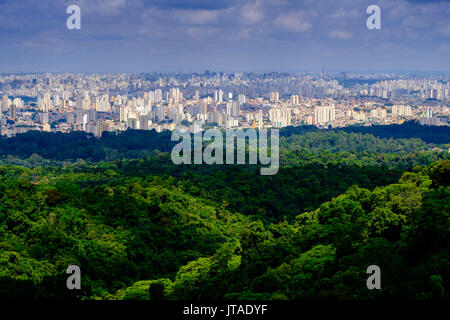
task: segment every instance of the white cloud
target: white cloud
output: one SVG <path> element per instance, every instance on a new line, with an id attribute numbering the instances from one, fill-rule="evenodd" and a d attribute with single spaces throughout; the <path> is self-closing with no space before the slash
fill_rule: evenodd
<path id="1" fill-rule="evenodd" d="M 329 15 L 328 14 L 328 18 L 335 19 L 348 19 L 357 17 L 361 15 L 361 14 L 362 13 L 355 9 L 346 10 L 341 8 L 338 9 L 333 13 Z"/>
<path id="2" fill-rule="evenodd" d="M 425 28 L 430 25 L 430 21 L 421 16 L 412 15 L 410 16 L 409 16 L 402 21 L 402 26 L 408 28 Z"/>
<path id="3" fill-rule="evenodd" d="M 342 30 L 335 29 L 337 30 L 333 30 L 330 34 L 329 37 L 333 39 L 350 39 L 352 36 L 352 34 L 346 31 Z"/>
<path id="4" fill-rule="evenodd" d="M 264 14 L 261 9 L 261 4 L 258 0 L 257 2 L 249 4 L 246 5 L 242 7 L 242 15 L 243 23 L 246 24 L 254 24 L 259 22 L 263 19 L 264 15 Z"/>
<path id="5" fill-rule="evenodd" d="M 126 0 L 107 0 L 109 1 L 101 0 L 81 0 L 79 3 L 81 10 L 82 14 L 86 12 L 89 13 L 93 13 L 101 15 L 110 16 L 114 16 L 118 15 L 129 5 Z M 134 4 L 135 3 L 129 3 Z"/>
<path id="6" fill-rule="evenodd" d="M 305 11 L 294 11 L 296 12 L 291 12 L 279 15 L 274 21 L 275 25 L 292 32 L 303 32 L 308 31 L 311 27 L 311 23 L 305 19 L 306 13 Z"/>

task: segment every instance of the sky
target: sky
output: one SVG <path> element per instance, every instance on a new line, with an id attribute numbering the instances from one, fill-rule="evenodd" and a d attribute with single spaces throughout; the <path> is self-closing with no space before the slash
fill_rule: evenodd
<path id="1" fill-rule="evenodd" d="M 201 72 L 205 70 L 229 72 L 251 71 L 256 72 L 280 71 L 285 72 L 316 72 L 324 69 L 330 72 L 346 71 L 351 72 L 430 71 L 450 72 L 450 1 L 388 0 L 162 0 L 0 0 L 0 72 Z M 81 10 L 81 30 L 69 30 L 66 26 L 67 6 L 77 4 Z M 368 5 L 378 5 L 381 10 L 381 29 L 369 30 L 366 25 Z"/>

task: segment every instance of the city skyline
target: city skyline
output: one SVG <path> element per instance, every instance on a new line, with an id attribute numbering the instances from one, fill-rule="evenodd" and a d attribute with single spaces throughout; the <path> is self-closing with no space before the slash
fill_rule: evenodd
<path id="1" fill-rule="evenodd" d="M 1 135 L 12 136 L 34 130 L 60 132 L 85 131 L 101 138 L 104 132 L 116 132 L 131 129 L 164 131 L 179 128 L 195 130 L 195 123 L 218 128 L 280 128 L 289 126 L 312 125 L 326 128 L 359 125 L 390 124 L 416 120 L 425 125 L 448 125 L 450 89 L 449 75 L 429 77 L 407 76 L 386 77 L 377 75 L 356 76 L 343 72 L 335 76 L 316 75 L 225 73 L 214 73 L 207 72 L 203 74 L 177 75 L 141 74 L 49 74 L 0 75 L 1 110 L 0 117 Z"/>
<path id="2" fill-rule="evenodd" d="M 331 2 L 277 0 L 259 1 L 142 1 L 138 0 L 88 1 L 27 1 L 15 2 L 7 0 L 0 3 L 0 31 L 2 38 L 0 45 L 0 72 L 199 72 L 205 70 L 232 72 L 240 71 L 251 72 L 288 71 L 297 72 L 320 72 L 323 68 L 330 72 L 344 71 L 353 72 L 388 72 L 446 72 L 450 70 L 450 1 L 368 1 L 364 0 Z M 67 7 L 72 4 L 80 5 L 81 13 L 81 30 L 67 30 Z M 366 25 L 368 5 L 379 5 L 381 12 L 381 30 L 369 30 Z"/>

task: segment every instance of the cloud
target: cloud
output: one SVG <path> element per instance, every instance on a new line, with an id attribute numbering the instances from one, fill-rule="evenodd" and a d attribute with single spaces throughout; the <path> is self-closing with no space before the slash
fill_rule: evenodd
<path id="1" fill-rule="evenodd" d="M 449 25 L 450 1 L 434 1 L 378 0 L 374 2 L 367 0 L 301 0 L 62 0 L 42 1 L 28 0 L 0 0 L 0 66 L 20 65 L 19 56 L 25 61 L 32 61 L 40 54 L 46 56 L 61 47 L 78 48 L 87 58 L 91 55 L 123 57 L 124 61 L 137 67 L 140 62 L 150 67 L 152 62 L 159 68 L 176 63 L 192 65 L 193 69 L 204 64 L 205 57 L 200 54 L 184 54 L 205 46 L 217 53 L 206 58 L 216 62 L 219 69 L 221 64 L 229 66 L 236 64 L 235 69 L 244 68 L 248 65 L 240 59 L 242 55 L 254 57 L 262 65 L 298 65 L 298 55 L 289 60 L 289 52 L 305 52 L 304 48 L 309 47 L 306 53 L 299 53 L 306 66 L 313 66 L 315 60 L 319 66 L 327 62 L 325 52 L 333 52 L 333 61 L 341 68 L 357 66 L 357 61 L 347 57 L 347 51 L 360 52 L 364 59 L 373 55 L 373 44 L 377 44 L 381 55 L 384 51 L 392 60 L 391 65 L 399 63 L 407 66 L 408 60 L 399 60 L 404 52 L 418 52 L 437 65 L 436 55 L 448 55 Z M 65 28 L 66 9 L 69 4 L 80 4 L 82 12 L 82 31 L 70 31 Z M 373 3 L 381 7 L 382 30 L 370 31 L 366 29 L 366 7 Z M 150 62 L 131 58 L 141 52 L 148 52 L 156 48 L 164 53 Z M 441 58 L 439 68 L 449 69 L 449 61 Z M 411 61 L 411 65 L 423 65 L 423 60 Z M 279 45 L 285 46 L 291 50 L 280 52 Z M 382 43 L 393 44 L 388 48 L 381 48 Z M 260 55 L 262 48 L 272 54 Z M 111 63 L 101 68 L 111 68 Z M 229 49 L 239 46 L 241 50 Z M 345 46 L 346 51 L 339 52 Z"/>
<path id="2" fill-rule="evenodd" d="M 342 39 L 340 40 L 350 39 L 352 36 L 352 34 L 348 32 L 341 30 L 336 29 L 331 32 L 329 36 L 332 39 Z"/>
<path id="3" fill-rule="evenodd" d="M 240 40 L 249 38 L 251 34 L 252 30 L 251 28 L 242 28 L 238 33 L 236 37 L 235 38 L 236 40 Z"/>
<path id="4" fill-rule="evenodd" d="M 215 28 L 207 27 L 192 27 L 187 30 L 187 34 L 191 37 L 195 39 L 201 39 L 209 37 L 215 35 L 217 31 Z"/>
<path id="5" fill-rule="evenodd" d="M 405 29 L 405 33 L 408 39 L 412 40 L 416 40 L 419 36 L 419 34 L 412 29 Z"/>
<path id="6" fill-rule="evenodd" d="M 205 10 L 174 10 L 173 12 L 174 16 L 178 19 L 183 23 L 188 24 L 194 24 L 198 25 L 215 23 L 218 19 L 220 11 L 216 10 Z"/>
<path id="7" fill-rule="evenodd" d="M 420 16 L 416 16 L 412 15 L 413 16 L 409 16 L 403 20 L 402 25 L 403 27 L 410 28 L 425 28 L 429 26 L 430 25 L 430 21 L 427 20 Z"/>
<path id="8" fill-rule="evenodd" d="M 295 11 L 297 12 L 292 12 L 280 14 L 274 21 L 274 24 L 288 31 L 293 32 L 303 32 L 308 31 L 312 27 L 311 23 L 307 21 L 305 17 L 308 14 L 304 11 Z"/>
<path id="9" fill-rule="evenodd" d="M 441 27 L 439 30 L 439 34 L 445 37 L 449 37 L 450 35 L 450 25 L 446 25 L 448 26 Z"/>
<path id="10" fill-rule="evenodd" d="M 445 44 L 441 44 L 439 47 L 440 51 L 445 52 L 445 53 L 450 52 L 450 43 L 443 43 Z"/>
<path id="11" fill-rule="evenodd" d="M 228 8 L 232 6 L 235 1 L 231 0 L 222 0 L 218 1 L 210 0 L 153 0 L 151 1 L 146 1 L 150 5 L 156 7 L 160 9 L 179 9 L 202 10 L 219 10 Z M 102 1 L 108 1 L 104 0 Z"/>
<path id="12" fill-rule="evenodd" d="M 246 24 L 254 24 L 259 22 L 263 19 L 264 15 L 264 14 L 261 9 L 261 4 L 258 0 L 257 2 L 244 5 L 241 10 L 242 11 L 242 15 L 243 23 Z"/>
<path id="13" fill-rule="evenodd" d="M 161 28 L 149 27 L 142 27 L 137 30 L 137 32 L 138 34 L 145 37 L 154 38 L 159 38 L 161 39 L 167 36 L 167 35 Z"/>
<path id="14" fill-rule="evenodd" d="M 78 4 L 80 7 L 82 13 L 87 13 L 101 15 L 110 16 L 114 16 L 118 15 L 128 6 L 134 6 L 140 3 L 136 1 L 118 0 L 110 0 L 106 1 L 102 0 L 81 0 Z"/>
<path id="15" fill-rule="evenodd" d="M 342 8 L 338 8 L 336 11 L 331 14 L 330 14 L 326 17 L 333 19 L 347 19 L 354 18 L 361 15 L 361 11 L 360 13 L 357 9 L 352 9 L 346 10 Z"/>

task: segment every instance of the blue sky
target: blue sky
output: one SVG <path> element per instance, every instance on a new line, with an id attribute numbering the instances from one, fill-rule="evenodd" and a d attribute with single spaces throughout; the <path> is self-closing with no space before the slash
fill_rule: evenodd
<path id="1" fill-rule="evenodd" d="M 224 71 L 320 71 L 323 66 L 330 71 L 450 71 L 450 1 L 386 0 L 251 0 L 148 0 L 52 0 L 1 0 L 0 8 L 0 72 L 32 71 L 73 72 L 184 72 L 209 70 Z M 81 7 L 82 30 L 67 30 L 66 25 L 66 7 L 75 3 Z M 368 30 L 366 26 L 366 9 L 371 3 L 381 7 L 381 30 Z"/>

